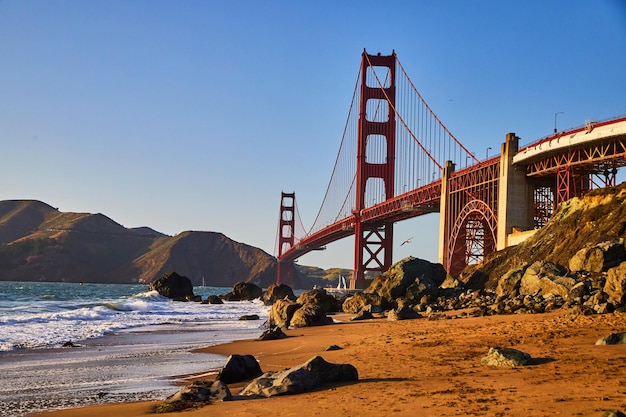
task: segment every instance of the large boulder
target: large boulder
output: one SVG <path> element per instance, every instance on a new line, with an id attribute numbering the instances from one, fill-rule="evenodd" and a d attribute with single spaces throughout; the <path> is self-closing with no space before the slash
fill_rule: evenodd
<path id="1" fill-rule="evenodd" d="M 263 293 L 262 300 L 265 305 L 272 305 L 276 300 L 283 299 L 287 298 L 287 299 L 295 301 L 296 299 L 295 295 L 291 287 L 285 284 L 274 284 L 270 284 L 266 291 Z"/>
<path id="2" fill-rule="evenodd" d="M 223 299 L 227 301 L 245 301 L 257 299 L 262 297 L 263 293 L 261 288 L 255 284 L 246 282 L 237 282 L 234 287 L 232 291 L 222 296 Z"/>
<path id="3" fill-rule="evenodd" d="M 496 290 L 496 296 L 501 297 L 510 297 L 518 295 L 519 291 L 520 284 L 528 265 L 524 265 L 524 266 L 510 270 L 504 275 L 499 279 L 498 284 Z"/>
<path id="4" fill-rule="evenodd" d="M 150 283 L 149 288 L 150 291 L 156 291 L 161 295 L 173 299 L 180 299 L 185 300 L 194 298 L 193 286 L 190 279 L 175 272 L 170 272 Z"/>
<path id="5" fill-rule="evenodd" d="M 366 294 L 377 294 L 388 302 L 394 304 L 394 300 L 401 298 L 406 298 L 418 301 L 423 296 L 437 295 L 437 287 L 445 281 L 447 275 L 442 265 L 419 259 L 412 257 L 407 257 L 393 265 L 389 270 L 375 278 L 367 289 L 363 291 Z"/>
<path id="6" fill-rule="evenodd" d="M 323 308 L 316 304 L 310 303 L 306 303 L 295 311 L 290 321 L 289 326 L 293 328 L 315 326 L 319 326 L 332 323 L 332 319 L 327 317 Z"/>
<path id="7" fill-rule="evenodd" d="M 358 373 L 355 367 L 349 364 L 335 364 L 327 362 L 321 356 L 316 356 L 302 365 L 287 369 L 283 371 L 266 373 L 255 379 L 245 386 L 239 394 L 243 396 L 262 397 L 268 397 L 279 395 L 295 394 L 310 391 L 318 387 L 323 383 L 357 381 L 358 379 Z"/>
<path id="8" fill-rule="evenodd" d="M 322 288 L 318 288 L 305 291 L 300 295 L 296 301 L 300 304 L 304 305 L 309 303 L 318 305 L 327 313 L 340 311 L 340 306 L 337 298 L 330 294 L 328 294 L 326 290 Z"/>
<path id="9" fill-rule="evenodd" d="M 269 316 L 268 320 L 271 327 L 289 328 L 291 320 L 294 314 L 301 306 L 301 305 L 293 301 L 285 300 L 282 299 L 275 302 L 270 309 Z"/>
<path id="10" fill-rule="evenodd" d="M 593 246 L 581 249 L 569 260 L 569 269 L 574 272 L 581 271 L 585 271 L 599 273 L 615 267 L 626 260 L 626 249 L 623 240 L 619 239 L 618 241 L 606 241 Z"/>
<path id="11" fill-rule="evenodd" d="M 380 310 L 384 309 L 388 307 L 388 303 L 386 301 L 384 302 L 381 296 L 377 294 L 365 293 L 359 292 L 347 297 L 343 302 L 341 307 L 343 312 L 346 313 L 353 314 L 358 313 L 369 306 L 373 306 L 372 310 Z"/>
<path id="12" fill-rule="evenodd" d="M 532 295 L 540 293 L 544 296 L 548 294 L 558 295 L 564 298 L 568 296 L 570 288 L 563 284 L 568 281 L 558 280 L 566 275 L 566 269 L 557 264 L 546 261 L 537 261 L 527 268 L 521 279 L 519 289 L 519 294 L 524 295 Z"/>
<path id="13" fill-rule="evenodd" d="M 257 377 L 263 373 L 258 362 L 254 356 L 250 355 L 232 355 L 228 357 L 225 367 L 224 366 L 220 371 L 216 379 L 226 384 L 229 384 L 244 381 Z"/>
<path id="14" fill-rule="evenodd" d="M 610 302 L 617 306 L 626 305 L 626 262 L 622 262 L 619 266 L 612 268 L 607 271 L 607 276 L 603 291 L 608 294 Z"/>

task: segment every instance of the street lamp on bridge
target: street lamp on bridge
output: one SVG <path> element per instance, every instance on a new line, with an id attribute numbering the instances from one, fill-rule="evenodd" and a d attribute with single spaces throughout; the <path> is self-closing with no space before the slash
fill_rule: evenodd
<path id="1" fill-rule="evenodd" d="M 556 112 L 554 115 L 554 132 L 556 135 L 557 131 L 557 115 L 562 114 L 564 114 L 564 112 Z"/>
<path id="2" fill-rule="evenodd" d="M 486 159 L 490 158 L 489 157 L 489 150 L 492 150 L 492 147 L 487 147 L 486 150 Z"/>

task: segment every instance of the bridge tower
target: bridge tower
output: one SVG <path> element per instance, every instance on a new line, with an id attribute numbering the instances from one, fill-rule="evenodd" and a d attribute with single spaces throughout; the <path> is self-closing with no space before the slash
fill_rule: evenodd
<path id="1" fill-rule="evenodd" d="M 282 283 L 294 287 L 296 274 L 295 264 L 293 260 L 281 260 L 284 252 L 295 245 L 295 193 L 289 193 L 281 192 L 281 199 L 278 241 L 277 284 Z"/>
<path id="2" fill-rule="evenodd" d="M 362 222 L 361 213 L 366 206 L 365 198 L 368 180 L 377 179 L 384 183 L 385 199 L 394 197 L 396 133 L 395 100 L 396 96 L 396 56 L 394 51 L 390 56 L 370 55 L 364 51 L 362 55 L 359 117 L 358 124 L 356 184 L 355 225 L 355 242 L 354 271 L 350 286 L 353 289 L 361 289 L 366 287 L 365 278 L 365 271 L 386 271 L 392 264 L 393 222 Z M 368 153 L 368 145 L 374 142 L 383 143 L 386 151 L 384 159 L 369 160 L 372 153 Z M 384 77 L 378 77 L 382 73 L 387 75 Z"/>

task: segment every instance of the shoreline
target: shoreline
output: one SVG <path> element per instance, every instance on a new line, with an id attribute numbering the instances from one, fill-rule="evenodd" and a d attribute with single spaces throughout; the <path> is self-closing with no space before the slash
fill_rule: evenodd
<path id="1" fill-rule="evenodd" d="M 352 363 L 359 372 L 359 382 L 322 387 L 316 391 L 295 395 L 214 403 L 199 409 L 167 414 L 193 417 L 205 415 L 220 416 L 232 415 L 253 416 L 266 415 L 271 408 L 285 416 L 322 415 L 326 417 L 353 415 L 378 415 L 384 410 L 393 415 L 475 415 L 538 416 L 559 414 L 566 415 L 601 415 L 604 410 L 626 411 L 626 383 L 623 379 L 623 367 L 626 362 L 626 345 L 595 346 L 596 340 L 609 334 L 626 330 L 626 313 L 585 316 L 563 309 L 543 314 L 486 316 L 430 320 L 426 318 L 394 322 L 383 319 L 349 322 L 346 317 L 333 316 L 340 322 L 332 325 L 285 330 L 289 338 L 271 341 L 248 339 L 198 349 L 194 351 L 225 356 L 232 354 L 254 354 L 265 373 L 301 364 L 318 354 L 331 363 Z M 152 407 L 161 401 L 111 404 L 36 413 L 30 417 L 70 417 L 122 415 L 132 417 L 152 415 Z M 529 353 L 535 361 L 532 365 L 513 368 L 497 368 L 481 365 L 480 360 L 493 346 L 512 347 Z M 235 396 L 244 383 L 228 385 Z M 207 379 L 214 380 L 215 369 L 206 369 Z M 324 351 L 332 344 L 340 346 L 342 350 Z M 188 380 L 198 379 L 204 375 L 190 375 Z M 448 317 L 459 313 L 450 311 Z"/>

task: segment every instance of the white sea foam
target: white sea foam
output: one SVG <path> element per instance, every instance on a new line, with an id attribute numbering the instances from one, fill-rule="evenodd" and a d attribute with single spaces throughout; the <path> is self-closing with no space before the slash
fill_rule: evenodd
<path id="1" fill-rule="evenodd" d="M 174 302 L 154 292 L 146 292 L 146 286 L 69 284 L 55 283 L 18 283 L 0 282 L 0 402 L 3 406 L 0 415 L 20 416 L 36 411 L 108 402 L 162 399 L 176 391 L 173 376 L 207 371 L 222 366 L 225 358 L 214 355 L 189 353 L 191 349 L 238 339 L 257 337 L 261 332 L 259 326 L 267 318 L 268 308 L 260 302 L 229 302 L 219 305 Z M 201 296 L 226 293 L 230 289 L 209 287 L 194 290 Z M 262 321 L 239 321 L 240 316 L 258 313 Z M 83 347 L 74 349 L 58 348 L 68 340 Z"/>
<path id="2" fill-rule="evenodd" d="M 155 291 L 147 292 L 138 290 L 143 287 L 133 286 L 99 286 L 83 293 L 80 289 L 88 286 L 76 288 L 77 284 L 19 284 L 13 283 L 13 287 L 2 291 L 8 295 L 0 304 L 0 352 L 20 348 L 31 348 L 56 346 L 68 341 L 77 342 L 126 329 L 170 323 L 216 323 L 226 321 L 232 327 L 238 327 L 237 319 L 243 315 L 252 314 L 267 315 L 267 308 L 259 302 L 240 302 L 211 305 L 189 302 L 185 303 L 175 302 L 161 296 Z M 109 297 L 106 292 L 108 287 L 113 288 L 117 291 L 126 290 L 115 297 Z M 214 289 L 214 292 L 226 292 L 226 289 Z M 32 298 L 24 297 L 24 292 L 30 293 Z M 36 286 L 45 286 L 38 291 Z M 0 283 L 6 287 L 11 283 Z"/>

